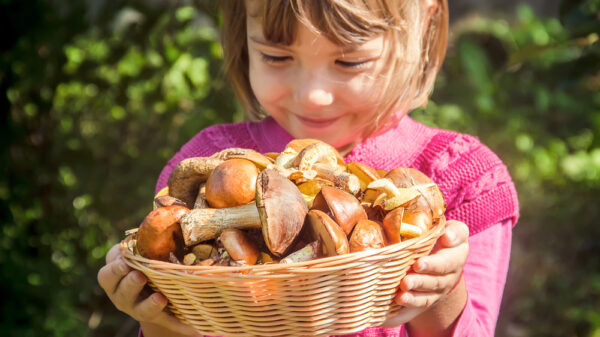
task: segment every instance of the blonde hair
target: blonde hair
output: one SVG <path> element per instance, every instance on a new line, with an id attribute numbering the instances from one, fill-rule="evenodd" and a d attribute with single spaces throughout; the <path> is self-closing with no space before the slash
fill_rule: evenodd
<path id="1" fill-rule="evenodd" d="M 265 116 L 250 86 L 246 24 L 246 15 L 256 16 L 262 19 L 264 36 L 268 41 L 279 44 L 290 45 L 294 42 L 297 24 L 303 24 L 325 36 L 331 41 L 342 46 L 360 44 L 380 34 L 387 34 L 390 44 L 386 61 L 389 67 L 382 85 L 384 90 L 378 109 L 377 118 L 366 127 L 364 137 L 382 130 L 398 121 L 397 111 L 408 111 L 426 104 L 433 87 L 435 78 L 444 60 L 447 45 L 448 23 L 448 13 L 447 0 L 433 0 L 438 6 L 433 6 L 428 21 L 423 23 L 421 0 L 263 0 L 258 13 L 247 13 L 244 0 L 222 0 L 221 7 L 223 16 L 222 39 L 226 71 L 239 101 L 250 118 L 257 119 Z"/>

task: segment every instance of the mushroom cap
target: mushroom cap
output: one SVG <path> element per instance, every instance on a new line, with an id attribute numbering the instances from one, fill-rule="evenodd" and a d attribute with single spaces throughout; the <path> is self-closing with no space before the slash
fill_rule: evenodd
<path id="1" fill-rule="evenodd" d="M 257 247 L 247 235 L 242 230 L 236 229 L 225 229 L 219 237 L 219 241 L 223 244 L 223 246 L 232 259 L 236 261 L 244 261 L 248 265 L 254 265 L 257 261 L 260 253 Z"/>
<path id="2" fill-rule="evenodd" d="M 295 184 L 283 176 L 277 171 L 273 169 L 265 169 L 259 175 L 256 182 L 256 204 L 261 220 L 263 235 L 268 248 L 274 255 L 281 256 L 285 253 L 301 231 L 308 209 L 301 193 L 298 189 Z"/>
<path id="3" fill-rule="evenodd" d="M 294 160 L 293 166 L 302 171 L 311 170 L 314 164 L 321 163 L 334 168 L 340 166 L 346 167 L 343 161 L 339 162 L 341 157 L 338 151 L 332 146 L 323 142 L 315 142 L 303 148 Z"/>
<path id="4" fill-rule="evenodd" d="M 432 213 L 425 211 L 414 211 L 400 207 L 398 207 L 386 215 L 383 221 L 383 228 L 390 244 L 394 244 L 400 242 L 406 238 L 411 238 L 419 236 L 423 233 L 430 229 L 433 224 Z"/>
<path id="5" fill-rule="evenodd" d="M 349 243 L 346 235 L 338 224 L 325 213 L 315 209 L 308 212 L 307 221 L 307 230 L 310 240 L 319 240 L 322 251 L 319 255 L 328 256 L 333 256 L 347 254 L 349 251 Z"/>
<path id="6" fill-rule="evenodd" d="M 357 223 L 349 241 L 350 248 L 350 252 L 357 252 L 372 249 L 376 249 L 384 247 L 386 242 L 382 227 L 377 222 L 370 220 L 362 220 Z"/>
<path id="7" fill-rule="evenodd" d="M 199 157 L 193 157 L 182 160 L 175 168 L 170 175 L 168 180 L 169 194 L 170 195 L 184 202 L 188 208 L 193 208 L 198 192 L 200 184 L 207 180 L 212 171 L 223 161 L 217 158 Z"/>
<path id="8" fill-rule="evenodd" d="M 205 190 L 205 197 L 209 204 L 214 208 L 223 208 L 239 206 L 249 203 L 255 198 L 256 188 L 256 181 L 259 171 L 253 162 L 243 159 L 231 159 L 223 162 L 214 169 L 206 181 Z"/>
<path id="9" fill-rule="evenodd" d="M 428 187 L 419 188 L 417 190 L 422 194 L 410 208 L 417 210 L 421 210 L 431 212 L 434 219 L 441 217 L 444 214 L 446 205 L 443 195 L 439 187 L 433 181 L 433 180 L 419 170 L 411 168 L 395 168 L 387 173 L 385 177 L 393 181 L 394 185 L 401 188 L 407 188 L 420 185 L 428 185 Z"/>
<path id="10" fill-rule="evenodd" d="M 169 261 L 169 257 L 170 253 L 174 253 L 179 259 L 183 254 L 184 242 L 181 228 L 178 220 L 190 210 L 185 207 L 176 205 L 156 208 L 148 214 L 139 227 L 136 237 L 136 247 L 139 254 L 147 258 L 156 260 Z"/>
<path id="11" fill-rule="evenodd" d="M 251 149 L 241 148 L 228 148 L 212 155 L 211 158 L 217 158 L 222 160 L 237 159 L 244 159 L 252 161 L 256 165 L 262 169 L 265 168 L 273 162 L 270 158 L 256 151 Z"/>
<path id="12" fill-rule="evenodd" d="M 358 221 L 367 219 L 367 215 L 359 200 L 353 195 L 335 187 L 329 186 L 323 186 L 315 198 L 311 209 L 315 209 L 320 210 L 331 215 L 336 222 L 348 236 Z"/>

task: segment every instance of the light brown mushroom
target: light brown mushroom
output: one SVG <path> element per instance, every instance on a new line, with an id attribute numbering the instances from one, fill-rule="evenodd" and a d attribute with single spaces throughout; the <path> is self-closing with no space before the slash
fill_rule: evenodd
<path id="1" fill-rule="evenodd" d="M 254 163 L 261 170 L 265 168 L 274 162 L 270 158 L 256 151 L 251 149 L 241 148 L 228 148 L 212 155 L 211 158 L 217 158 L 222 160 L 239 159 L 243 159 L 248 160 Z"/>
<path id="2" fill-rule="evenodd" d="M 349 235 L 356 224 L 361 220 L 367 219 L 367 215 L 359 200 L 351 194 L 338 188 L 330 186 L 323 186 L 313 201 L 311 209 L 321 210 L 331 216 L 347 235 Z"/>
<path id="3" fill-rule="evenodd" d="M 245 234 L 241 229 L 225 229 L 220 235 L 218 239 L 232 259 L 239 262 L 243 261 L 247 265 L 254 265 L 257 261 L 260 253 L 257 247 Z"/>
<path id="4" fill-rule="evenodd" d="M 164 195 L 162 196 L 156 197 L 154 200 L 154 209 L 162 207 L 171 206 L 171 205 L 186 206 L 184 202 L 174 197 L 168 195 Z"/>
<path id="5" fill-rule="evenodd" d="M 412 188 L 417 190 L 422 196 L 421 198 L 417 198 L 413 206 L 413 209 L 430 211 L 434 219 L 440 218 L 444 214 L 446 205 L 440 189 L 429 177 L 417 169 L 409 168 L 397 168 L 388 172 L 385 178 L 392 180 L 397 187 L 406 188 Z"/>
<path id="6" fill-rule="evenodd" d="M 193 157 L 182 160 L 175 168 L 169 176 L 168 187 L 169 195 L 181 200 L 185 203 L 188 208 L 193 208 L 198 192 L 200 184 L 206 181 L 212 172 L 222 161 L 222 160 L 216 158 L 200 157 Z"/>
<path id="7" fill-rule="evenodd" d="M 347 254 L 349 251 L 349 243 L 346 235 L 339 225 L 325 213 L 319 210 L 312 210 L 308 212 L 307 219 L 307 233 L 311 241 L 318 241 L 321 251 L 317 254 L 320 256 L 333 256 Z"/>
<path id="8" fill-rule="evenodd" d="M 265 169 L 259 175 L 256 182 L 256 195 L 255 202 L 240 206 L 220 209 L 209 208 L 192 210 L 181 219 L 181 224 L 185 241 L 188 246 L 218 237 L 222 231 L 228 228 L 261 228 L 268 249 L 276 256 L 283 256 L 302 228 L 308 209 L 301 193 L 295 185 L 276 171 L 271 169 Z"/>
<path id="9" fill-rule="evenodd" d="M 255 198 L 256 190 L 256 180 L 259 172 L 255 164 L 250 161 L 243 159 L 231 159 L 223 162 L 216 167 L 207 179 L 205 186 L 205 196 L 209 205 L 214 208 L 223 208 L 239 206 L 249 203 Z"/>
<path id="10" fill-rule="evenodd" d="M 195 209 L 202 208 L 208 208 L 209 206 L 208 202 L 206 199 L 206 187 L 205 189 L 206 183 L 204 182 L 199 185 L 198 194 L 195 200 L 193 208 Z"/>
<path id="11" fill-rule="evenodd" d="M 161 207 L 154 210 L 149 213 L 140 225 L 136 235 L 136 249 L 139 254 L 147 258 L 156 260 L 169 261 L 171 254 L 178 258 L 183 258 L 184 241 L 181 228 L 179 224 L 180 218 L 190 210 L 185 207 L 174 205 Z"/>
<path id="12" fill-rule="evenodd" d="M 363 163 L 357 162 L 351 162 L 347 164 L 347 170 L 357 176 L 360 182 L 361 187 L 361 191 L 366 190 L 368 184 L 373 181 L 381 178 L 376 170 L 369 166 Z"/>
<path id="13" fill-rule="evenodd" d="M 346 171 L 345 164 L 340 164 L 338 160 L 339 156 L 339 152 L 330 145 L 322 142 L 316 142 L 304 148 L 296 157 L 293 164 L 293 167 L 308 174 L 307 178 L 311 178 L 311 172 L 315 172 L 317 176 L 332 181 L 334 185 L 353 194 L 357 194 L 360 190 L 360 182 L 357 176 L 351 173 Z"/>
<path id="14" fill-rule="evenodd" d="M 294 263 L 307 261 L 315 259 L 318 257 L 317 253 L 319 250 L 319 241 L 313 241 L 302 248 L 292 253 L 285 257 L 286 258 L 281 259 L 279 263 Z"/>
<path id="15" fill-rule="evenodd" d="M 351 236 L 349 242 L 350 248 L 350 252 L 358 252 L 371 249 L 376 249 L 384 247 L 386 243 L 385 237 L 382 228 L 377 222 L 369 220 L 362 220 L 357 223 Z"/>
<path id="16" fill-rule="evenodd" d="M 433 221 L 432 216 L 430 212 L 422 211 L 415 211 L 399 207 L 388 213 L 383 220 L 383 226 L 386 236 L 391 244 L 401 242 L 403 238 L 411 238 L 419 236 L 432 227 Z"/>

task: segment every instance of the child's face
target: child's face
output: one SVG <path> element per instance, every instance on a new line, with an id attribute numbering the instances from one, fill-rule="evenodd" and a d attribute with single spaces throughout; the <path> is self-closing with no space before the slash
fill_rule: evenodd
<path id="1" fill-rule="evenodd" d="M 382 95 L 383 78 L 377 79 L 384 69 L 385 39 L 382 35 L 369 40 L 364 44 L 347 48 L 337 45 L 299 23 L 295 41 L 291 46 L 275 45 L 264 39 L 260 19 L 248 17 L 247 22 L 250 83 L 254 94 L 265 111 L 295 138 L 315 138 L 329 143 L 343 152 L 348 152 L 359 139 L 367 124 L 376 118 L 378 103 Z"/>

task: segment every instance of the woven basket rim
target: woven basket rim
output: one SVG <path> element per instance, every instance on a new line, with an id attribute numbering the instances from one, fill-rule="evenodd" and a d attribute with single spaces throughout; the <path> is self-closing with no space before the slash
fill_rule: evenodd
<path id="1" fill-rule="evenodd" d="M 133 233 L 126 236 L 120 243 L 120 250 L 122 255 L 127 263 L 140 263 L 157 273 L 156 269 L 165 270 L 169 270 L 172 272 L 180 272 L 184 275 L 189 276 L 200 276 L 204 274 L 234 273 L 240 276 L 265 276 L 260 274 L 248 275 L 250 272 L 255 273 L 265 272 L 272 273 L 280 271 L 284 274 L 294 273 L 300 270 L 310 270 L 314 272 L 327 271 L 326 265 L 330 264 L 337 265 L 344 260 L 348 260 L 348 262 L 363 260 L 371 258 L 375 261 L 386 258 L 386 254 L 395 252 L 422 245 L 433 238 L 436 239 L 440 236 L 445 228 L 446 219 L 443 215 L 428 231 L 417 237 L 381 248 L 368 250 L 329 257 L 320 258 L 302 262 L 286 263 L 282 264 L 278 263 L 246 266 L 191 266 L 169 262 L 149 259 L 139 255 L 134 254 L 128 246 L 128 242 L 133 239 L 134 235 Z"/>

